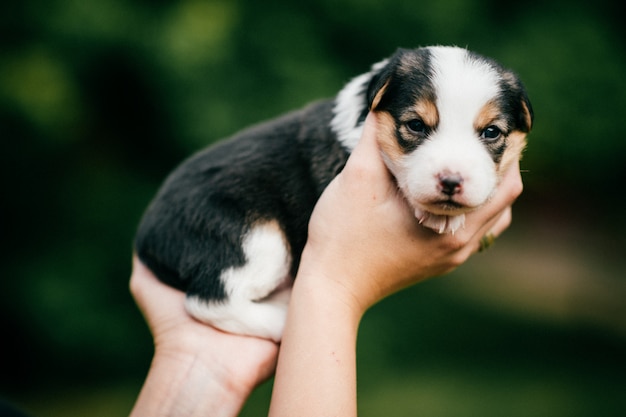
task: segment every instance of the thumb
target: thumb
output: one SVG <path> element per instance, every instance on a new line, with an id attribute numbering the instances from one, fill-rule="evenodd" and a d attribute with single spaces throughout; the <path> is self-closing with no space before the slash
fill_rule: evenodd
<path id="1" fill-rule="evenodd" d="M 381 151 L 378 145 L 377 137 L 379 130 L 378 117 L 374 112 L 370 112 L 365 120 L 361 137 L 355 148 L 353 150 L 347 162 L 345 170 L 349 172 L 355 170 L 360 176 L 366 173 L 368 176 L 379 177 L 386 179 L 390 178 L 391 176 L 381 156 Z"/>

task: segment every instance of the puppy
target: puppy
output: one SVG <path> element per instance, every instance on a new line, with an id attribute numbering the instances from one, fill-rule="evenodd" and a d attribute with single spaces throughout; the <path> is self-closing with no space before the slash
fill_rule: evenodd
<path id="1" fill-rule="evenodd" d="M 369 111 L 377 112 L 381 127 L 377 139 L 385 162 L 420 223 L 438 233 L 453 233 L 463 227 L 465 214 L 483 205 L 493 194 L 502 173 L 520 157 L 533 121 L 533 111 L 525 90 L 516 75 L 493 61 L 461 48 L 451 47 L 429 47 L 411 50 L 400 49 L 392 57 L 374 65 L 369 72 L 355 78 L 342 89 L 334 100 L 322 101 L 244 131 L 191 157 L 171 173 L 143 216 L 135 240 L 137 257 L 164 282 L 186 292 L 186 309 L 193 317 L 228 332 L 257 336 L 277 341 L 281 339 L 291 287 L 307 237 L 308 220 L 315 204 L 325 187 L 341 170 L 360 137 L 364 120 Z"/>

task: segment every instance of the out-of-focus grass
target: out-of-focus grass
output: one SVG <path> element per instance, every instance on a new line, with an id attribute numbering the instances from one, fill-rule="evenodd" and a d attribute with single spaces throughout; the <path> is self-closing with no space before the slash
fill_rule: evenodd
<path id="1" fill-rule="evenodd" d="M 139 391 L 140 381 L 133 382 L 123 381 L 122 382 L 100 385 L 96 384 L 79 387 L 51 386 L 43 390 L 21 394 L 28 396 L 17 399 L 14 404 L 31 417 L 87 417 L 102 417 L 125 416 L 129 414 Z"/>

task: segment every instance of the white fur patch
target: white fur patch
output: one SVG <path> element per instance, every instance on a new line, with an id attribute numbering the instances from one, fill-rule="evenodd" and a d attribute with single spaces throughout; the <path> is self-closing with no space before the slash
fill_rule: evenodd
<path id="1" fill-rule="evenodd" d="M 242 246 L 247 260 L 244 266 L 224 270 L 220 278 L 224 285 L 228 298 L 222 301 L 205 301 L 196 296 L 191 296 L 186 299 L 186 310 L 195 318 L 227 332 L 255 336 L 280 341 L 284 327 L 291 290 L 290 270 L 292 258 L 284 234 L 275 221 L 255 225 L 245 237 Z"/>
<path id="2" fill-rule="evenodd" d="M 373 65 L 370 72 L 358 76 L 353 79 L 338 93 L 333 111 L 334 116 L 330 124 L 338 139 L 345 149 L 351 152 L 356 146 L 360 139 L 364 125 L 358 121 L 363 111 L 366 110 L 366 97 L 368 85 L 374 74 L 380 70 L 389 62 L 386 59 Z"/>

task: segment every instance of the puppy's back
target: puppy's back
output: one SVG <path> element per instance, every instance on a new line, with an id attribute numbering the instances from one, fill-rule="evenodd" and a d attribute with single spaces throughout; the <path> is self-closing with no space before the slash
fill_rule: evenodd
<path id="1" fill-rule="evenodd" d="M 255 126 L 194 155 L 180 165 L 169 175 L 142 218 L 135 239 L 135 250 L 140 260 L 161 280 L 169 285 L 206 300 L 222 300 L 227 296 L 219 276 L 224 269 L 243 266 L 246 261 L 242 248 L 242 239 L 255 223 L 276 220 L 288 240 L 293 257 L 293 273 L 299 261 L 299 255 L 305 243 L 308 219 L 317 199 L 325 187 L 341 168 L 347 158 L 347 153 L 332 136 L 328 126 L 332 115 L 332 101 L 316 103 L 302 110 L 290 113 L 278 119 Z"/>

